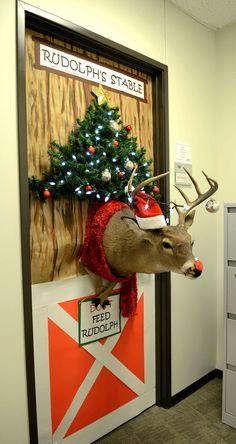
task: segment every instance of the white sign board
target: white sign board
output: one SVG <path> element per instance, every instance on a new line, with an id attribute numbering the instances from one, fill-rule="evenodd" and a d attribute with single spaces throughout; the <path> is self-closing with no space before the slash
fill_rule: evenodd
<path id="1" fill-rule="evenodd" d="M 91 299 L 86 299 L 79 302 L 79 345 L 85 345 L 90 343 L 115 334 L 120 333 L 121 329 L 120 310 L 120 296 L 117 292 L 117 294 L 110 295 L 108 299 L 108 304 L 104 308 L 101 306 L 96 307 Z"/>
<path id="2" fill-rule="evenodd" d="M 127 75 L 126 73 L 111 69 L 106 66 L 96 63 L 91 60 L 83 58 L 76 53 L 63 50 L 51 45 L 37 41 L 36 42 L 36 62 L 35 66 L 38 68 L 45 68 L 62 73 L 65 75 L 76 77 L 102 85 L 122 92 L 143 100 L 145 100 L 145 83 L 139 78 Z"/>
<path id="3" fill-rule="evenodd" d="M 192 171 L 192 147 L 189 145 L 178 143 L 176 145 L 175 174 L 175 185 L 187 186 L 191 186 L 193 184 L 192 183 L 189 177 L 186 173 L 185 170 L 187 170 L 191 175 Z"/>
<path id="4" fill-rule="evenodd" d="M 192 149 L 191 145 L 190 145 L 178 143 L 176 145 L 176 162 L 181 162 L 192 163 Z"/>

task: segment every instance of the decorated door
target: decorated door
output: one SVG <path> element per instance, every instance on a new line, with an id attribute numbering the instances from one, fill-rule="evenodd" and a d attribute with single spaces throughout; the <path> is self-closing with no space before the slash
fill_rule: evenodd
<path id="1" fill-rule="evenodd" d="M 94 290 L 91 280 L 78 259 L 83 244 L 89 204 L 74 197 L 55 200 L 46 197 L 44 201 L 34 198 L 32 192 L 30 200 L 30 217 L 31 267 L 34 345 L 38 434 L 40 443 L 90 443 L 107 433 L 155 403 L 155 344 L 154 277 L 150 275 L 138 275 L 138 300 L 136 315 L 129 318 L 117 316 L 119 305 L 115 314 L 110 310 L 119 302 L 119 285 L 109 297 L 110 304 L 103 309 L 93 304 Z M 59 144 L 66 144 L 77 118 L 83 119 L 91 100 L 91 91 L 102 82 L 109 95 L 109 104 L 118 107 L 122 119 L 132 130 L 132 135 L 136 137 L 138 146 L 147 148 L 147 160 L 153 157 L 152 79 L 146 74 L 88 51 L 27 29 L 26 36 L 27 101 L 28 170 L 29 176 L 42 177 L 42 172 L 49 167 L 48 149 L 51 142 L 55 140 Z M 92 312 L 92 326 L 85 326 L 82 307 Z M 109 85 L 104 83 L 108 76 L 111 80 Z"/>

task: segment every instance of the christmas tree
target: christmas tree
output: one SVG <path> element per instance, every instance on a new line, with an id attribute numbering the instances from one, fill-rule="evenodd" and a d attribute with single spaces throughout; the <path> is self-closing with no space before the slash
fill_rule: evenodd
<path id="1" fill-rule="evenodd" d="M 32 176 L 29 180 L 29 187 L 35 197 L 43 201 L 51 197 L 56 199 L 62 196 L 75 196 L 80 199 L 97 200 L 105 203 L 111 199 L 131 203 L 127 185 L 132 172 L 136 166 L 133 182 L 134 188 L 143 181 L 152 176 L 150 166 L 152 161 L 145 158 L 146 152 L 145 147 L 137 148 L 137 138 L 130 135 L 132 127 L 128 124 L 124 126 L 119 114 L 119 107 L 109 107 L 106 95 L 101 86 L 94 90 L 96 95 L 87 110 L 83 120 L 77 119 L 75 128 L 69 135 L 67 144 L 62 146 L 55 141 L 51 142 L 48 152 L 50 161 L 50 169 L 42 172 L 42 179 Z M 146 193 L 150 193 L 156 200 L 159 196 L 159 188 L 152 184 L 144 188 Z"/>

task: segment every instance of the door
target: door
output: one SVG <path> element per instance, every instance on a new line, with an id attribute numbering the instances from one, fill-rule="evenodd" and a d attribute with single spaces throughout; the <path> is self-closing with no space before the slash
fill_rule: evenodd
<path id="1" fill-rule="evenodd" d="M 30 195 L 30 238 L 33 322 L 36 386 L 36 397 L 39 443 L 49 443 L 72 442 L 90 443 L 155 403 L 155 293 L 153 276 L 138 276 L 138 305 L 136 315 L 130 319 L 121 317 L 121 332 L 111 337 L 82 346 L 78 345 L 78 302 L 92 296 L 94 291 L 89 278 L 80 267 L 78 257 L 83 241 L 87 215 L 87 203 L 74 198 L 69 199 L 49 200 L 43 203 Z M 48 165 L 48 147 L 52 140 L 65 145 L 77 118 L 82 119 L 91 100 L 94 83 L 55 69 L 57 65 L 48 67 L 39 64 L 40 45 L 48 52 L 57 50 L 64 54 L 64 61 L 79 56 L 88 62 L 97 62 L 104 67 L 115 68 L 116 72 L 126 72 L 145 81 L 145 100 L 111 89 L 109 90 L 111 106 L 118 106 L 122 120 L 131 126 L 139 147 L 146 146 L 148 158 L 153 158 L 153 129 L 152 78 L 146 74 L 57 39 L 27 29 L 26 36 L 28 175 L 39 177 Z"/>

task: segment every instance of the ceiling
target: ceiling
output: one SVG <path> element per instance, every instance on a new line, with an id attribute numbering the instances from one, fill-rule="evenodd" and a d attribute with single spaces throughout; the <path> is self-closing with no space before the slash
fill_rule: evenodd
<path id="1" fill-rule="evenodd" d="M 171 2 L 177 7 L 192 17 L 197 21 L 211 29 L 217 30 L 235 21 L 236 21 L 236 0 L 168 0 Z"/>

